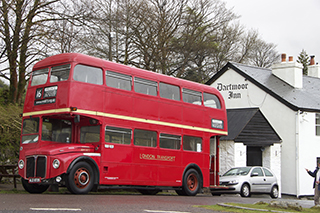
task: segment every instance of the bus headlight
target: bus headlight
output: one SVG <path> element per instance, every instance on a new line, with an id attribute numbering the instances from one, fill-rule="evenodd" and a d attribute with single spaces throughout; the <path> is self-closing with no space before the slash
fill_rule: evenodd
<path id="1" fill-rule="evenodd" d="M 21 159 L 18 163 L 18 165 L 19 169 L 23 169 L 24 167 L 24 161 Z"/>
<path id="2" fill-rule="evenodd" d="M 57 159 L 55 159 L 52 164 L 53 168 L 55 169 L 59 168 L 60 164 L 60 161 Z"/>

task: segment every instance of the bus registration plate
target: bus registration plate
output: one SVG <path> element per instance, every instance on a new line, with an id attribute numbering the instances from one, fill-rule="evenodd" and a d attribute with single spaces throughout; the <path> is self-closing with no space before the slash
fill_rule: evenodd
<path id="1" fill-rule="evenodd" d="M 30 178 L 28 182 L 31 183 L 40 183 L 41 181 L 41 179 L 39 178 Z"/>

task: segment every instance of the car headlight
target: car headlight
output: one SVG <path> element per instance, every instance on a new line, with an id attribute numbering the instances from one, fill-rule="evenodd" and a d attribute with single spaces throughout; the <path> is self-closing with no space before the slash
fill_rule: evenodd
<path id="1" fill-rule="evenodd" d="M 230 181 L 229 182 L 230 185 L 235 185 L 239 183 L 238 180 L 232 180 Z"/>
<path id="2" fill-rule="evenodd" d="M 21 159 L 18 163 L 18 165 L 19 169 L 23 169 L 24 167 L 24 161 Z"/>
<path id="3" fill-rule="evenodd" d="M 55 169 L 59 168 L 60 164 L 60 161 L 57 159 L 55 159 L 52 164 L 53 168 Z"/>

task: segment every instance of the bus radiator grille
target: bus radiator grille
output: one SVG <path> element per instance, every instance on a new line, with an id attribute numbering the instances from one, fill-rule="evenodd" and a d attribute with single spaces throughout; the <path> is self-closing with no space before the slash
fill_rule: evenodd
<path id="1" fill-rule="evenodd" d="M 38 177 L 45 178 L 46 170 L 46 162 L 47 160 L 45 156 L 32 156 L 27 158 L 26 169 L 26 178 L 34 177 Z"/>

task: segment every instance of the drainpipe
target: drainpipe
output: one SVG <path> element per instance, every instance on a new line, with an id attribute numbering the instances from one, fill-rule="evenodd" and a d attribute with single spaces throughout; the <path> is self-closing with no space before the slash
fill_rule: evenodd
<path id="1" fill-rule="evenodd" d="M 300 167 L 299 160 L 299 145 L 300 127 L 300 114 L 302 113 L 299 109 L 296 114 L 296 128 L 295 132 L 296 136 L 295 142 L 296 140 L 295 153 L 295 159 L 296 163 L 295 167 L 296 171 L 296 188 L 297 186 L 296 193 L 297 191 L 296 197 L 298 198 L 300 194 L 300 181 L 299 171 Z"/>

